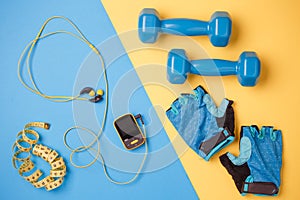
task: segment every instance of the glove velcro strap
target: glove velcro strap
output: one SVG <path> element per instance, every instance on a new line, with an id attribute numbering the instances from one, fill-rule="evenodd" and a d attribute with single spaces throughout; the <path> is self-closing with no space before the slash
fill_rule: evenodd
<path id="1" fill-rule="evenodd" d="M 200 144 L 199 150 L 206 154 L 206 156 L 205 160 L 209 160 L 210 157 L 215 153 L 233 141 L 234 135 L 232 132 L 231 133 L 227 127 L 226 128 L 208 140 L 205 141 Z"/>
<path id="2" fill-rule="evenodd" d="M 276 195 L 278 193 L 278 189 L 276 185 L 274 183 L 270 182 L 257 182 L 249 183 L 245 182 L 243 186 L 242 191 L 244 193 L 260 194 L 267 195 Z"/>

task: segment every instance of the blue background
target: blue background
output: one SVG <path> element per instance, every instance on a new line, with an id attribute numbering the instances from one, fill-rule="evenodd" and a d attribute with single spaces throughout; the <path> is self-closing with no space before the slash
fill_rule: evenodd
<path id="1" fill-rule="evenodd" d="M 67 0 L 37 1 L 29 0 L 27 1 L 2 1 L 0 11 L 0 56 L 0 72 L 1 100 L 0 109 L 1 113 L 0 166 L 1 179 L 0 186 L 0 199 L 38 199 L 43 198 L 44 200 L 56 198 L 73 199 L 107 198 L 118 199 L 122 198 L 133 199 L 164 199 L 168 198 L 173 199 L 183 198 L 188 199 L 197 199 L 196 194 L 179 160 L 177 160 L 170 165 L 150 173 L 144 173 L 133 183 L 129 185 L 114 185 L 105 178 L 100 162 L 86 169 L 77 169 L 70 165 L 68 158 L 70 152 L 64 147 L 62 137 L 65 130 L 74 125 L 73 103 L 54 103 L 44 99 L 28 91 L 22 86 L 17 77 L 17 64 L 19 56 L 27 43 L 32 40 L 42 24 L 47 18 L 56 15 L 63 15 L 74 21 L 92 43 L 99 44 L 109 37 L 116 34 L 110 21 L 100 1 L 75 1 Z M 32 121 L 44 121 L 52 124 L 50 131 L 41 130 L 41 142 L 58 151 L 65 159 L 67 163 L 68 173 L 65 181 L 61 187 L 51 192 L 47 192 L 43 189 L 36 189 L 30 184 L 21 178 L 11 163 L 12 152 L 11 147 L 16 138 L 16 134 L 21 130 L 25 124 Z M 66 94 L 71 95 L 79 68 L 86 56 L 90 53 L 90 49 L 72 38 L 60 35 L 44 40 L 35 53 L 35 58 L 33 62 L 33 72 L 42 90 L 49 94 Z M 129 111 L 133 113 L 143 113 L 146 123 L 156 121 L 156 126 L 158 119 L 155 114 L 149 112 L 151 104 L 143 88 L 141 86 L 134 94 L 130 102 L 135 102 L 134 106 L 129 105 Z M 112 77 L 109 85 L 113 88 L 116 80 L 125 72 L 133 69 L 127 56 L 123 56 L 111 65 L 108 70 L 108 77 Z M 150 151 L 155 151 L 162 147 L 169 145 L 169 140 L 163 128 L 159 133 L 149 139 Z M 114 116 L 109 112 L 105 135 L 112 143 L 121 148 L 123 148 L 112 126 Z M 60 21 L 55 21 L 48 26 L 47 30 L 56 30 L 63 29 L 72 30 L 69 25 Z M 119 180 L 125 180 L 133 176 L 120 173 L 110 169 L 112 176 Z M 97 113 L 100 122 L 104 104 L 93 105 Z M 79 157 L 89 160 L 89 155 L 83 154 Z M 142 147 L 135 152 L 143 152 L 145 147 Z M 140 85 L 139 79 L 135 76 L 136 84 Z M 176 156 L 173 149 L 169 156 Z M 113 47 L 120 51 L 121 45 Z M 96 131 L 98 127 L 90 127 Z"/>

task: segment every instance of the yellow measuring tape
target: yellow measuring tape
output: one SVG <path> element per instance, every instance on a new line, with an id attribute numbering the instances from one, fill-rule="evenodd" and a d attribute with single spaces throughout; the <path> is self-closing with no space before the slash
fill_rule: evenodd
<path id="1" fill-rule="evenodd" d="M 75 100 L 94 101 L 89 99 L 82 96 L 87 93 L 81 92 L 77 95 L 73 96 L 47 95 L 38 89 L 36 82 L 33 77 L 33 74 L 31 69 L 30 62 L 33 50 L 36 46 L 38 41 L 45 38 L 58 34 L 66 34 L 71 36 L 83 42 L 89 46 L 94 53 L 96 53 L 101 63 L 101 66 L 103 70 L 103 75 L 105 83 L 105 106 L 101 126 L 97 134 L 91 130 L 84 127 L 78 126 L 74 126 L 68 129 L 64 134 L 63 138 L 65 146 L 71 151 L 70 157 L 70 161 L 72 165 L 78 168 L 85 168 L 90 166 L 96 162 L 100 158 L 103 168 L 105 174 L 108 180 L 116 184 L 128 184 L 132 182 L 137 178 L 141 171 L 144 165 L 148 151 L 145 126 L 143 124 L 143 128 L 145 137 L 145 153 L 142 161 L 139 167 L 137 172 L 133 178 L 128 181 L 123 182 L 119 182 L 112 179 L 107 172 L 105 163 L 100 151 L 100 144 L 99 139 L 104 129 L 106 123 L 108 107 L 108 83 L 105 65 L 104 60 L 101 54 L 97 48 L 87 39 L 76 25 L 72 21 L 65 17 L 61 16 L 54 16 L 47 19 L 42 26 L 39 31 L 35 38 L 25 47 L 19 59 L 18 64 L 18 77 L 23 86 L 32 92 L 42 97 L 55 102 L 66 102 Z M 67 135 L 72 132 L 70 131 L 80 129 L 85 131 L 95 138 L 90 143 L 86 145 L 82 145 L 75 148 L 69 147 L 67 140 Z M 61 19 L 65 21 L 71 25 L 75 30 L 77 34 L 67 31 L 63 30 L 51 32 L 44 34 L 42 34 L 46 26 L 50 21 L 56 19 Z M 85 165 L 79 165 L 73 162 L 73 154 L 82 152 L 87 150 L 91 150 L 96 152 L 95 158 L 89 163 Z M 25 59 L 27 70 L 32 86 L 28 85 L 24 80 L 21 74 L 21 69 L 22 61 Z M 93 148 L 94 145 L 97 145 L 97 149 Z M 81 91 L 85 91 L 88 87 Z M 98 100 L 97 97 L 96 95 L 95 99 Z M 16 154 L 20 154 L 17 151 Z"/>
<path id="2" fill-rule="evenodd" d="M 34 127 L 41 128 L 49 130 L 50 126 L 48 123 L 40 122 L 32 122 L 25 125 L 24 129 L 17 134 L 17 139 L 13 146 L 13 150 L 14 154 L 12 159 L 13 165 L 18 171 L 20 175 L 27 181 L 31 183 L 34 187 L 39 188 L 45 187 L 47 191 L 53 190 L 58 187 L 63 183 L 64 177 L 66 174 L 66 166 L 63 158 L 54 150 L 46 146 L 41 144 L 37 144 L 40 137 L 38 132 L 30 128 Z M 43 178 L 41 178 L 43 174 L 41 170 L 36 168 L 34 163 L 31 159 L 32 155 L 38 156 L 50 164 L 51 168 L 49 175 Z M 25 157 L 20 157 L 18 156 L 23 153 L 29 154 Z M 27 137 L 30 135 L 34 136 L 34 140 L 32 137 Z"/>

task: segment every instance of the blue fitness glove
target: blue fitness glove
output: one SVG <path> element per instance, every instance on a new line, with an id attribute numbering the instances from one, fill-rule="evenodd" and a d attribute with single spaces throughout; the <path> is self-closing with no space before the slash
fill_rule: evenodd
<path id="1" fill-rule="evenodd" d="M 170 108 L 166 112 L 169 119 L 177 130 L 178 132 L 188 145 L 198 154 L 207 161 L 217 152 L 229 144 L 234 140 L 234 114 L 232 106 L 233 102 L 224 98 L 218 109 L 210 96 L 200 85 L 194 91 L 195 94 L 181 94 L 181 96 L 173 102 Z"/>
<path id="2" fill-rule="evenodd" d="M 260 131 L 257 126 L 243 126 L 241 131 L 240 148 L 240 155 L 236 157 L 229 153 L 222 155 L 220 158 L 221 163 L 232 177 L 239 192 L 243 195 L 250 193 L 258 195 L 272 195 L 274 196 L 278 194 L 280 183 L 280 172 L 282 164 L 282 135 L 280 130 L 275 130 L 271 127 L 263 126 Z"/>

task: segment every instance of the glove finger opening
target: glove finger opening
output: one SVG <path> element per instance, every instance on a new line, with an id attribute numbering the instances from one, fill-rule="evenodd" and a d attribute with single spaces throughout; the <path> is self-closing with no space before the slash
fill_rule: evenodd
<path id="1" fill-rule="evenodd" d="M 237 157 L 233 155 L 230 153 L 227 154 L 228 158 L 230 159 L 233 164 L 239 166 L 247 162 L 249 159 L 251 155 L 251 142 L 249 138 L 244 136 L 240 140 L 240 155 Z"/>

